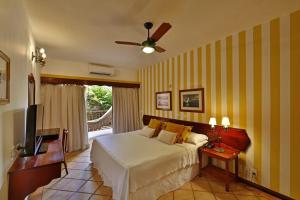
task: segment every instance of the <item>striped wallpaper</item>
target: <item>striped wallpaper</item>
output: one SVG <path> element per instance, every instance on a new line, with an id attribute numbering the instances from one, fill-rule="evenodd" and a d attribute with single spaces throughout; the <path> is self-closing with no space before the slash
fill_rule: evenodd
<path id="1" fill-rule="evenodd" d="M 300 10 L 289 15 L 281 17 L 271 21 L 240 32 L 183 53 L 159 63 L 139 69 L 138 76 L 141 83 L 140 94 L 140 107 L 143 114 L 208 123 L 209 117 L 216 116 L 219 125 L 223 116 L 229 116 L 232 126 L 246 129 L 252 144 L 246 153 L 241 156 L 241 176 L 276 191 L 300 200 L 300 192 L 298 188 L 300 184 L 300 133 L 296 123 L 300 124 Z M 179 112 L 179 89 L 203 87 L 205 91 L 205 113 Z M 155 110 L 155 92 L 172 90 L 172 97 L 173 107 L 172 111 Z M 249 174 L 250 168 L 255 168 L 258 176 L 254 179 Z"/>

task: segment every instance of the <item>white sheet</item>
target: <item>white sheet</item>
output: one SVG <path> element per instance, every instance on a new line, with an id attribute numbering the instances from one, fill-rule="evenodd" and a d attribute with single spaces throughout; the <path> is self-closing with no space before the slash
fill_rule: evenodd
<path id="1" fill-rule="evenodd" d="M 142 188 L 178 170 L 191 166 L 196 163 L 198 163 L 198 156 L 197 149 L 201 144 L 197 145 L 185 143 L 183 144 L 168 145 L 159 141 L 155 138 L 151 139 L 145 137 L 138 134 L 139 130 L 134 132 L 121 134 L 114 134 L 97 137 L 93 142 L 91 153 L 91 159 L 94 163 L 96 167 L 101 169 L 100 175 L 101 173 L 105 184 L 112 187 L 113 191 L 113 198 L 119 200 L 125 200 L 129 199 L 129 193 L 133 193 Z"/>
<path id="2" fill-rule="evenodd" d="M 130 195 L 129 199 L 132 200 L 155 200 L 159 198 L 161 196 L 171 191 L 173 191 L 179 188 L 187 182 L 191 181 L 192 180 L 199 174 L 199 164 L 194 164 L 193 166 L 186 168 L 181 169 L 165 177 L 142 188 L 141 188 L 135 192 L 128 194 Z"/>

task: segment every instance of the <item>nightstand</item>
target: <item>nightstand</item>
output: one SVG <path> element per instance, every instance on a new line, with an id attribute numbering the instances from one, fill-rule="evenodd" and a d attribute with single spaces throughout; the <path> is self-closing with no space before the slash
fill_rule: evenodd
<path id="1" fill-rule="evenodd" d="M 225 162 L 226 166 L 225 174 L 224 175 L 225 187 L 226 191 L 229 191 L 229 185 L 231 181 L 233 178 L 237 179 L 238 177 L 238 156 L 240 152 L 240 151 L 233 148 L 225 144 L 221 143 L 220 146 L 218 145 L 220 144 L 215 144 L 215 146 L 220 147 L 224 149 L 224 152 L 218 152 L 213 148 L 209 148 L 203 147 L 198 149 L 199 159 L 199 166 L 200 164 L 199 172 L 199 176 L 202 176 L 203 171 L 202 164 L 202 155 L 206 155 L 210 158 L 214 158 Z M 229 169 L 229 163 L 234 160 L 235 162 L 235 172 L 234 177 L 232 174 Z M 209 159 L 209 163 L 208 167 L 212 166 L 211 165 L 211 159 Z"/>

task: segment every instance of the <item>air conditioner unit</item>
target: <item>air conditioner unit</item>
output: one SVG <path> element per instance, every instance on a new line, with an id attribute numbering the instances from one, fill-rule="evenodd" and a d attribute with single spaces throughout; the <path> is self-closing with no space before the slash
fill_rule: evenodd
<path id="1" fill-rule="evenodd" d="M 100 75 L 109 76 L 113 76 L 115 73 L 115 69 L 111 67 L 108 67 L 95 64 L 89 64 L 89 74 Z"/>

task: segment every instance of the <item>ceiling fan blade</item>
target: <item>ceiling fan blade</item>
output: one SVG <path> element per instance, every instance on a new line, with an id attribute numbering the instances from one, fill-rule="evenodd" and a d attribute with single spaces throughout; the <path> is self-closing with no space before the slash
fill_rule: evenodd
<path id="1" fill-rule="evenodd" d="M 166 50 L 159 46 L 155 46 L 154 48 L 157 52 L 161 53 L 165 51 L 166 51 Z"/>
<path id="2" fill-rule="evenodd" d="M 155 31 L 151 37 L 151 39 L 155 41 L 156 42 L 172 27 L 170 23 L 162 23 L 159 28 Z"/>
<path id="3" fill-rule="evenodd" d="M 115 41 L 115 43 L 119 44 L 130 45 L 141 46 L 141 44 L 139 43 L 133 42 L 119 41 Z"/>

